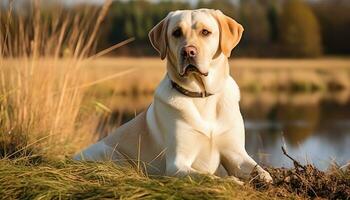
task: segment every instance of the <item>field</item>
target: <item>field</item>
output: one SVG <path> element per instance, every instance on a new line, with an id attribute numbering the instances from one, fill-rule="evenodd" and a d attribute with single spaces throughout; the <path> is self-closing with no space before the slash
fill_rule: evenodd
<path id="1" fill-rule="evenodd" d="M 1 74 L 1 111 L 3 118 L 0 129 L 4 129 L 14 135 L 18 132 L 26 132 L 25 138 L 33 142 L 37 140 L 44 142 L 58 142 L 64 144 L 64 152 L 70 154 L 97 140 L 98 136 L 94 133 L 101 117 L 110 116 L 112 111 L 120 109 L 128 113 L 139 112 L 146 107 L 152 99 L 152 93 L 165 74 L 165 63 L 157 58 L 103 58 L 78 62 L 73 59 L 50 59 L 45 58 L 37 60 L 17 59 L 2 59 L 0 63 L 2 67 Z M 230 63 L 232 75 L 242 90 L 243 106 L 250 106 L 249 102 L 253 101 L 259 96 L 266 106 L 278 101 L 292 101 L 296 104 L 308 103 L 322 99 L 333 98 L 340 102 L 349 99 L 350 83 L 350 58 L 324 58 L 315 60 L 305 60 L 239 59 L 232 59 Z M 17 137 L 11 137 L 11 143 L 22 142 L 15 141 Z M 293 97 L 288 93 L 297 93 Z M 31 132 L 35 132 L 35 137 L 32 137 Z M 57 150 L 62 153 L 62 148 Z M 304 97 L 303 94 L 311 94 Z"/>
<path id="2" fill-rule="evenodd" d="M 74 199 L 87 198 L 91 199 L 112 198 L 135 199 L 139 198 L 152 199 L 156 198 L 189 199 L 193 198 L 208 199 L 216 198 L 231 199 L 260 199 L 283 198 L 292 199 L 321 197 L 334 199 L 348 197 L 350 184 L 349 171 L 345 165 L 341 170 L 338 166 L 326 173 L 321 172 L 311 166 L 302 167 L 298 166 L 291 170 L 269 168 L 275 179 L 274 186 L 266 186 L 252 179 L 243 186 L 237 185 L 229 179 L 218 179 L 208 176 L 179 178 L 159 177 L 149 177 L 133 167 L 122 168 L 109 163 L 82 163 L 71 161 L 70 156 L 80 149 L 96 141 L 99 137 L 96 133 L 100 120 L 110 116 L 112 111 L 120 104 L 126 106 L 126 110 L 138 111 L 146 107 L 156 86 L 165 73 L 164 63 L 156 58 L 103 58 L 95 60 L 83 62 L 74 70 L 68 67 L 72 60 L 36 60 L 32 79 L 17 79 L 19 64 L 27 63 L 22 60 L 2 60 L 2 90 L 0 103 L 2 116 L 1 125 L 2 134 L 0 140 L 2 157 L 0 171 L 0 196 L 4 199 L 20 199 L 24 198 L 37 199 Z M 347 91 L 349 82 L 350 59 L 325 58 L 318 60 L 277 60 L 235 59 L 231 61 L 231 72 L 244 92 L 251 94 L 266 90 L 275 93 L 281 90 L 295 90 L 300 93 L 315 92 L 329 94 L 333 89 Z M 128 103 L 118 101 L 118 96 L 128 96 L 130 100 Z M 295 80 L 302 75 L 306 77 L 301 80 Z M 14 86 L 25 88 L 17 90 Z M 258 89 L 251 85 L 259 85 Z"/>
<path id="3" fill-rule="evenodd" d="M 165 73 L 164 63 L 157 58 L 109 58 L 103 56 L 122 45 L 126 45 L 131 39 L 96 53 L 98 32 L 112 2 L 108 1 L 101 7 L 80 7 L 69 9 L 55 4 L 48 10 L 42 10 L 40 1 L 29 2 L 26 15 L 18 14 L 12 0 L 5 4 L 0 16 L 0 199 L 180 199 L 292 199 L 315 198 L 350 199 L 350 173 L 348 165 L 334 167 L 323 173 L 310 165 L 301 165 L 291 160 L 296 166 L 292 169 L 287 169 L 267 167 L 274 179 L 273 185 L 265 185 L 255 178 L 255 174 L 240 187 L 229 178 L 221 178 L 205 175 L 181 178 L 163 177 L 151 177 L 134 166 L 117 166 L 112 163 L 85 163 L 73 161 L 71 156 L 83 148 L 95 142 L 123 121 L 121 111 L 134 115 L 143 110 L 152 99 L 152 93 Z M 332 98 L 341 103 L 349 99 L 350 83 L 350 58 L 321 58 L 296 60 L 292 59 L 231 59 L 231 72 L 248 101 L 243 102 L 241 107 L 249 107 L 257 97 L 263 99 L 266 105 L 290 101 L 294 104 L 303 104 Z M 291 98 L 288 93 L 298 93 L 296 97 Z M 312 94 L 312 98 L 302 96 L 306 93 Z"/>
<path id="4" fill-rule="evenodd" d="M 309 59 L 239 59 L 233 58 L 230 62 L 231 70 L 231 74 L 239 85 L 241 89 L 253 91 L 268 90 L 286 90 L 301 91 L 346 89 L 350 88 L 350 58 L 331 58 Z M 108 76 L 121 70 L 134 69 L 134 72 L 126 75 L 121 79 L 116 80 L 109 82 L 114 84 L 113 89 L 118 93 L 127 94 L 131 92 L 142 93 L 151 93 L 159 82 L 163 77 L 165 72 L 165 63 L 157 58 L 119 58 L 117 59 L 109 58 L 94 61 L 87 66 L 88 70 L 95 70 L 94 78 L 99 78 Z M 127 81 L 128 85 L 124 85 Z"/>

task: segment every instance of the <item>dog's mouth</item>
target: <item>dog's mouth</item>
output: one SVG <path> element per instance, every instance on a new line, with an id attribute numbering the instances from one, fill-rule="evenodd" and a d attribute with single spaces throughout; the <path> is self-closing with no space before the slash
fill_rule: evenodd
<path id="1" fill-rule="evenodd" d="M 197 74 L 203 76 L 208 76 L 208 72 L 204 73 L 199 70 L 194 64 L 190 64 L 186 65 L 183 71 L 185 72 L 181 73 L 180 74 L 181 77 L 185 77 L 192 73 Z"/>

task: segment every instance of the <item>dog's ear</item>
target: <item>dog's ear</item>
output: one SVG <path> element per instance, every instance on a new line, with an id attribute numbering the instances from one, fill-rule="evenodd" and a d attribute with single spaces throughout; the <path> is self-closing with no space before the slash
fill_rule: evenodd
<path id="1" fill-rule="evenodd" d="M 222 52 L 225 56 L 229 57 L 233 49 L 239 42 L 242 36 L 244 30 L 242 26 L 243 25 L 241 25 L 231 18 L 225 15 L 219 10 L 215 10 L 214 12 L 214 16 L 215 16 L 218 22 L 220 30 L 220 47 Z"/>
<path id="2" fill-rule="evenodd" d="M 167 34 L 168 20 L 169 18 L 170 12 L 169 15 L 166 17 L 154 27 L 152 29 L 149 33 L 149 38 L 152 45 L 159 53 L 161 57 L 162 60 L 166 57 L 167 53 Z"/>

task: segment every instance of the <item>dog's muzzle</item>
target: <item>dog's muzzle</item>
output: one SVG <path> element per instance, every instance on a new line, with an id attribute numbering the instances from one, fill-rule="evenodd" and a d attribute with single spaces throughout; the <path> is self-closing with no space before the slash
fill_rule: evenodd
<path id="1" fill-rule="evenodd" d="M 181 74 L 180 72 L 180 76 L 183 77 L 185 77 L 189 75 L 190 73 L 194 73 L 202 76 L 208 76 L 208 72 L 204 73 L 199 70 L 194 64 L 189 64 L 185 66 L 182 72 Z"/>
<path id="2" fill-rule="evenodd" d="M 204 73 L 199 70 L 195 63 L 196 63 L 195 60 L 198 54 L 197 48 L 195 46 L 191 45 L 190 45 L 182 48 L 180 54 L 181 54 L 182 64 L 183 62 L 182 67 L 180 71 L 180 75 L 181 77 L 185 77 L 189 75 L 191 73 L 195 73 L 203 76 L 207 76 L 208 74 L 209 73 Z"/>

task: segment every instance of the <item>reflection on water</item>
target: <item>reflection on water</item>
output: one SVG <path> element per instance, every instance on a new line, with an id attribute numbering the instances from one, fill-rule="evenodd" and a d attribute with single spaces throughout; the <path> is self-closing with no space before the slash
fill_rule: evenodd
<path id="1" fill-rule="evenodd" d="M 277 101 L 272 104 L 264 102 L 257 98 L 248 105 L 242 106 L 242 113 L 245 119 L 246 131 L 246 147 L 248 152 L 256 159 L 263 163 L 275 166 L 291 166 L 292 164 L 289 159 L 282 155 L 281 146 L 285 145 L 288 152 L 299 160 L 305 163 L 312 163 L 321 169 L 326 169 L 330 162 L 334 161 L 341 165 L 343 165 L 350 161 L 350 102 L 343 99 L 337 101 L 336 98 L 316 98 L 311 94 L 307 95 L 303 93 L 302 101 L 292 94 L 286 101 Z M 244 98 L 241 103 L 244 104 Z"/>
<path id="2" fill-rule="evenodd" d="M 350 110 L 349 91 L 339 91 L 325 94 L 321 92 L 311 93 L 302 93 L 292 94 L 288 93 L 264 92 L 257 94 L 242 92 L 241 109 L 242 114 L 245 121 L 246 133 L 246 148 L 249 154 L 256 160 L 266 165 L 291 167 L 292 162 L 282 154 L 281 147 L 283 144 L 289 153 L 302 162 L 312 163 L 321 169 L 326 169 L 333 160 L 340 165 L 343 165 L 350 161 Z M 145 109 L 152 100 L 152 96 L 141 96 L 137 97 L 117 96 L 110 107 L 117 112 L 114 114 L 119 117 L 122 112 L 122 116 L 112 122 L 119 121 L 123 123 L 131 119 L 137 113 Z"/>

